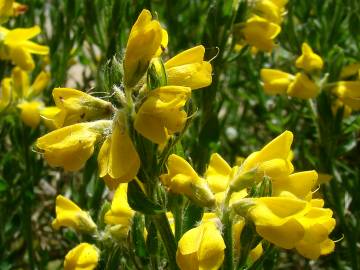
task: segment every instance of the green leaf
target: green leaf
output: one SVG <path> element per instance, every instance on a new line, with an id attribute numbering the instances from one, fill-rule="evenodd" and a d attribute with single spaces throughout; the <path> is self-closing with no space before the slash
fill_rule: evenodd
<path id="1" fill-rule="evenodd" d="M 155 203 L 148 198 L 144 193 L 137 182 L 135 181 L 131 181 L 128 185 L 127 195 L 128 197 L 128 202 L 131 208 L 137 211 L 147 215 L 155 215 L 161 213 L 166 212 L 166 210 L 162 208 L 159 204 Z"/>

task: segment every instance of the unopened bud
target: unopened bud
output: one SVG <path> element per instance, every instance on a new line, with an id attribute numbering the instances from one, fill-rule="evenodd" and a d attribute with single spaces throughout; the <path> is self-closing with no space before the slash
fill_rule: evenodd
<path id="1" fill-rule="evenodd" d="M 234 177 L 230 183 L 230 188 L 232 192 L 236 192 L 241 190 L 245 188 L 248 188 L 252 186 L 257 183 L 258 176 L 257 178 L 257 169 L 253 169 L 244 173 L 241 172 Z"/>
<path id="2" fill-rule="evenodd" d="M 96 231 L 97 227 L 97 226 L 92 219 L 88 212 L 80 212 L 82 213 L 78 215 L 79 227 L 78 225 L 79 230 L 86 232 L 87 232 L 91 233 Z M 85 213 L 87 214 L 84 214 Z"/>
<path id="3" fill-rule="evenodd" d="M 249 209 L 254 206 L 255 206 L 255 202 L 250 198 L 245 198 L 240 200 L 236 202 L 235 202 L 231 205 L 232 209 L 239 215 L 243 217 L 246 217 Z"/>
<path id="4" fill-rule="evenodd" d="M 191 183 L 192 187 L 192 189 L 191 187 L 192 192 L 189 196 L 195 203 L 201 206 L 206 207 L 210 207 L 214 205 L 216 200 L 214 195 L 204 179 L 199 180 L 201 181 L 198 181 Z"/>

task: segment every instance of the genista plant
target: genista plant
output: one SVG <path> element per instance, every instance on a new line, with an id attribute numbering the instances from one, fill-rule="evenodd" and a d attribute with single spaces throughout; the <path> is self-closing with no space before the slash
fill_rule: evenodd
<path id="1" fill-rule="evenodd" d="M 0 229 L 0 269 L 173 269 L 190 270 L 221 269 L 358 269 L 359 188 L 358 147 L 359 118 L 360 36 L 353 28 L 359 21 L 360 4 L 353 0 L 302 1 L 284 0 L 146 1 L 88 0 L 80 1 L 0 0 Z"/>

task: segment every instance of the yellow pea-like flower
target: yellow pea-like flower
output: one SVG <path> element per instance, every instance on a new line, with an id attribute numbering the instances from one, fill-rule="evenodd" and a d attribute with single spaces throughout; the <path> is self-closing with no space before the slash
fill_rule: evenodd
<path id="1" fill-rule="evenodd" d="M 176 262 L 181 270 L 215 270 L 220 267 L 224 259 L 224 254 L 225 244 L 220 232 L 217 228 L 214 222 L 209 222 L 203 223 L 199 226 L 188 231 L 182 236 L 178 244 L 178 248 L 176 256 Z"/>
<path id="2" fill-rule="evenodd" d="M 93 153 L 95 142 L 101 138 L 110 129 L 112 124 L 110 120 L 100 120 L 98 121 L 76 124 L 55 130 L 39 138 L 36 143 L 36 147 L 44 153 L 44 157 L 51 166 L 56 167 L 62 167 L 66 170 L 71 171 L 76 171 L 82 168 L 87 160 L 90 158 Z"/>
<path id="3" fill-rule="evenodd" d="M 57 129 L 62 127 L 63 122 L 64 124 L 65 115 L 64 111 L 55 106 L 48 106 L 50 107 L 45 107 L 40 110 L 40 115 L 42 119 L 43 119 L 46 126 L 51 130 Z"/>
<path id="4" fill-rule="evenodd" d="M 126 87 L 132 87 L 136 85 L 146 71 L 152 58 L 161 52 L 161 46 L 167 44 L 167 34 L 165 34 L 163 39 L 163 30 L 160 24 L 157 20 L 153 20 L 150 11 L 143 9 L 133 26 L 130 33 L 127 44 L 123 66 L 124 68 L 124 83 Z"/>
<path id="5" fill-rule="evenodd" d="M 100 256 L 100 251 L 93 245 L 86 243 L 81 243 L 69 251 L 65 257 L 64 264 L 64 270 L 91 270 L 95 269 L 98 263 Z"/>
<path id="6" fill-rule="evenodd" d="M 11 78 L 3 78 L 1 82 L 0 101 L 0 111 L 6 109 L 4 108 L 8 107 L 11 101 L 12 97 L 12 82 Z"/>
<path id="7" fill-rule="evenodd" d="M 16 16 L 23 13 L 27 10 L 27 6 L 13 1 L 14 0 L 0 0 L 0 23 L 3 23 L 7 21 L 9 17 Z"/>
<path id="8" fill-rule="evenodd" d="M 210 85 L 212 81 L 212 67 L 210 63 L 204 60 L 205 48 L 201 45 L 187 50 L 179 54 L 168 60 L 165 64 L 166 71 L 167 75 L 168 85 L 173 85 L 190 87 L 193 90 L 205 87 Z"/>
<path id="9" fill-rule="evenodd" d="M 337 83 L 337 84 L 332 90 L 334 94 L 338 96 L 338 97 L 343 103 L 344 104 L 350 107 L 351 109 L 356 110 L 360 110 L 360 81 L 341 81 Z"/>
<path id="10" fill-rule="evenodd" d="M 280 24 L 282 20 L 282 16 L 284 12 L 284 7 L 287 1 L 282 1 L 282 3 L 279 2 L 281 1 L 267 0 L 257 0 L 255 6 L 255 12 L 260 16 L 268 20 L 273 23 Z"/>
<path id="11" fill-rule="evenodd" d="M 28 40 L 39 34 L 41 30 L 38 26 L 35 26 L 30 28 L 17 28 L 13 30 L 9 30 L 3 27 L 0 27 L 0 34 L 2 37 L 3 46 L 0 52 L 0 59 L 7 60 L 12 60 L 13 62 L 24 70 L 30 70 L 34 69 L 35 65 L 34 61 L 31 54 L 46 55 L 49 53 L 49 49 L 47 46 L 43 46 Z"/>
<path id="12" fill-rule="evenodd" d="M 70 88 L 55 88 L 52 93 L 56 105 L 63 113 L 64 117 L 64 121 L 60 126 L 65 126 L 77 123 L 108 118 L 112 115 L 113 111 L 112 104 L 99 98 L 97 98 L 78 90 Z"/>
<path id="13" fill-rule="evenodd" d="M 288 176 L 277 178 L 272 179 L 272 196 L 279 196 L 283 191 L 289 192 L 296 196 L 300 199 L 310 200 L 312 195 L 312 189 L 316 184 L 318 179 L 318 175 L 316 171 L 312 170 L 313 171 L 304 171 L 292 174 Z"/>
<path id="14" fill-rule="evenodd" d="M 157 144 L 163 144 L 168 140 L 169 136 L 182 131 L 187 119 L 187 115 L 183 108 L 186 102 L 189 98 L 191 94 L 191 89 L 187 87 L 175 86 L 164 86 L 151 91 L 145 101 L 140 107 L 135 117 L 134 126 L 137 132 L 138 132 L 146 138 Z"/>
<path id="15" fill-rule="evenodd" d="M 295 76 L 295 78 L 293 82 L 291 82 L 287 91 L 287 95 L 298 98 L 305 99 L 315 98 L 319 93 L 319 87 L 304 73 L 298 72 Z"/>
<path id="16" fill-rule="evenodd" d="M 173 192 L 178 194 L 182 194 L 187 196 L 196 203 L 203 206 L 210 206 L 214 204 L 215 198 L 208 185 L 206 181 L 198 175 L 187 161 L 180 157 L 174 154 L 173 154 L 168 157 L 167 165 L 168 173 L 160 176 L 162 183 L 166 186 Z"/>
<path id="17" fill-rule="evenodd" d="M 331 107 L 333 115 L 335 116 L 340 109 L 343 108 L 343 117 L 345 118 L 350 116 L 352 112 L 352 108 L 349 106 L 343 103 L 340 99 L 336 99 L 335 102 L 334 100 Z"/>
<path id="18" fill-rule="evenodd" d="M 131 209 L 128 203 L 127 198 L 127 183 L 119 185 L 116 190 L 111 204 L 111 209 L 105 213 L 104 220 L 106 224 L 113 225 L 110 230 L 115 237 L 122 239 L 127 236 L 132 223 L 132 219 L 135 213 L 135 211 Z"/>
<path id="19" fill-rule="evenodd" d="M 52 223 L 52 227 L 57 230 L 61 227 L 69 227 L 79 231 L 94 232 L 97 228 L 95 223 L 93 221 L 88 212 L 84 211 L 73 202 L 62 195 L 58 195 L 56 199 L 56 217 Z"/>
<path id="20" fill-rule="evenodd" d="M 302 55 L 297 58 L 295 64 L 297 68 L 300 68 L 306 70 L 304 71 L 310 72 L 314 70 L 318 70 L 322 69 L 324 64 L 322 59 L 320 56 L 313 52 L 312 48 L 306 43 L 302 43 Z"/>
<path id="21" fill-rule="evenodd" d="M 342 79 L 345 79 L 355 75 L 358 75 L 360 71 L 360 63 L 352 63 L 342 68 L 340 75 L 341 80 Z"/>
<path id="22" fill-rule="evenodd" d="M 21 110 L 21 114 L 20 115 L 22 120 L 26 125 L 30 127 L 35 128 L 39 125 L 40 121 L 40 109 L 44 107 L 44 103 L 40 101 L 30 101 L 32 102 L 23 101 L 16 106 Z"/>
<path id="23" fill-rule="evenodd" d="M 113 123 L 112 134 L 108 135 L 100 149 L 98 157 L 99 176 L 104 178 L 104 180 L 110 189 L 115 189 L 120 183 L 129 182 L 136 176 L 140 166 L 140 159 L 128 133 L 126 126 L 126 115 L 120 112 L 119 112 Z"/>
<path id="24" fill-rule="evenodd" d="M 309 211 L 310 205 L 305 201 L 290 197 L 264 197 L 262 198 L 254 199 L 255 206 L 250 209 L 249 212 L 251 218 L 255 224 L 257 233 L 266 240 L 280 247 L 287 249 L 294 248 L 299 241 L 305 236 L 305 229 L 302 225 L 296 218 L 302 216 Z"/>
<path id="25" fill-rule="evenodd" d="M 262 51 L 270 52 L 274 46 L 274 41 L 273 41 L 280 32 L 282 28 L 278 25 L 265 19 L 258 16 L 253 16 L 247 20 L 242 30 L 245 40 L 249 45 L 253 46 Z"/>
<path id="26" fill-rule="evenodd" d="M 259 151 L 253 153 L 247 157 L 240 168 L 241 172 L 244 173 L 248 172 L 254 169 L 257 169 L 257 173 L 261 176 L 265 175 L 271 177 L 271 178 L 276 177 L 287 176 L 293 172 L 294 168 L 291 162 L 291 146 L 293 139 L 293 134 L 289 131 L 285 131 L 266 145 Z"/>
<path id="27" fill-rule="evenodd" d="M 263 84 L 264 90 L 265 92 L 270 95 L 282 94 L 286 94 L 288 88 L 291 82 L 293 81 L 294 77 L 293 75 L 279 70 L 273 69 L 267 69 L 263 68 L 265 69 L 261 69 L 260 75 L 264 85 Z"/>

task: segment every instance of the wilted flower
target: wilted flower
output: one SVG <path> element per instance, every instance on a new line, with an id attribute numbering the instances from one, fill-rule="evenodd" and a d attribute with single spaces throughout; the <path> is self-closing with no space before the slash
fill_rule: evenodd
<path id="1" fill-rule="evenodd" d="M 217 228 L 214 222 L 209 221 L 201 224 L 201 225 L 186 232 L 181 238 L 178 244 L 178 248 L 176 256 L 176 260 L 179 267 L 183 270 L 218 269 L 221 265 L 224 259 L 224 254 L 225 244 L 220 232 Z"/>
<path id="2" fill-rule="evenodd" d="M 47 55 L 49 52 L 49 47 L 40 45 L 28 40 L 39 34 L 41 30 L 38 26 L 35 26 L 30 28 L 18 28 L 13 30 L 9 30 L 3 27 L 0 27 L 0 41 L 2 41 L 0 47 L 0 59 L 7 60 L 12 60 L 13 62 L 24 70 L 30 70 L 34 69 L 35 65 L 34 61 L 31 55 L 32 54 Z"/>
<path id="3" fill-rule="evenodd" d="M 100 254 L 99 250 L 93 245 L 86 243 L 81 243 L 71 250 L 69 251 L 65 257 L 64 266 L 64 270 L 78 270 L 82 269 L 91 270 L 95 269 L 97 265 L 99 260 Z"/>
<path id="4" fill-rule="evenodd" d="M 70 227 L 76 230 L 84 231 L 88 232 L 92 232 L 96 230 L 96 225 L 93 221 L 88 212 L 82 210 L 73 202 L 62 195 L 58 195 L 56 199 L 56 217 L 52 223 L 53 228 L 57 230 L 61 227 Z"/>

